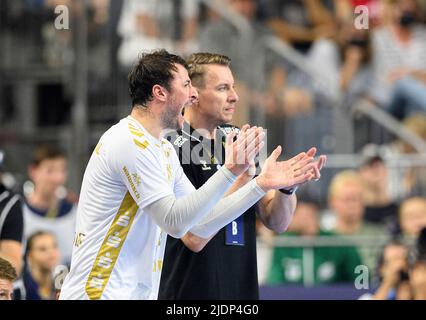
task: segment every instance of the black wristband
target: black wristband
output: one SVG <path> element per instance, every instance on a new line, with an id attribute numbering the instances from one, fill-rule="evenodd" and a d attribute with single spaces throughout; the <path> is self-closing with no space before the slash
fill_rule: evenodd
<path id="1" fill-rule="evenodd" d="M 278 190 L 284 194 L 288 195 L 292 195 L 296 192 L 297 188 L 298 187 L 293 187 L 295 188 L 287 189 L 280 189 Z"/>

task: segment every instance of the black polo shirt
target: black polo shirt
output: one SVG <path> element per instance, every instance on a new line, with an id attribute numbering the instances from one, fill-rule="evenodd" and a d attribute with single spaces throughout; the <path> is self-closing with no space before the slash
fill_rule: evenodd
<path id="1" fill-rule="evenodd" d="M 204 299 L 214 300 L 223 299 L 259 299 L 258 286 L 256 253 L 255 206 L 245 212 L 242 218 L 244 245 L 226 245 L 226 227 L 222 228 L 199 253 L 195 253 L 186 248 L 181 240 L 168 236 L 165 253 L 159 292 L 159 299 Z M 171 134 L 168 139 L 175 147 L 185 173 L 196 189 L 201 187 L 217 170 L 224 161 L 224 146 L 226 134 L 239 129 L 232 126 L 223 126 L 218 128 L 215 140 L 204 139 L 186 123 L 183 130 Z M 188 163 L 190 151 L 192 159 L 197 161 Z"/>
<path id="2" fill-rule="evenodd" d="M 19 196 L 14 194 L 10 191 L 5 188 L 1 183 L 0 185 L 0 241 L 5 240 L 13 240 L 18 242 L 22 242 L 23 232 L 23 223 L 22 204 Z"/>

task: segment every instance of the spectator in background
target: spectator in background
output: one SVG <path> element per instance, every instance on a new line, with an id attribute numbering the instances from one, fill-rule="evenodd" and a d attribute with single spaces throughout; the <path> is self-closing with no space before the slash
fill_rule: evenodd
<path id="1" fill-rule="evenodd" d="M 329 206 L 335 215 L 335 224 L 332 230 L 341 235 L 353 236 L 376 237 L 374 236 L 386 235 L 385 229 L 381 226 L 373 225 L 364 221 L 365 206 L 363 200 L 363 188 L 362 181 L 359 175 L 356 171 L 347 170 L 336 174 L 332 180 L 329 189 Z M 368 246 L 359 247 L 359 251 L 362 257 L 364 264 L 368 266 L 370 270 L 375 270 L 375 266 L 378 254 L 378 250 L 374 248 L 374 243 L 372 243 L 371 248 Z"/>
<path id="2" fill-rule="evenodd" d="M 17 278 L 17 276 L 15 268 L 7 260 L 0 258 L 0 300 L 12 300 L 13 296 L 13 283 Z"/>
<path id="3" fill-rule="evenodd" d="M 307 113 L 311 111 L 312 102 L 309 94 L 302 89 L 287 86 L 287 72 L 282 60 L 266 49 L 265 44 L 267 37 L 272 34 L 270 30 L 257 20 L 258 9 L 257 0 L 229 0 L 226 5 L 229 10 L 247 22 L 248 28 L 243 35 L 229 20 L 219 18 L 210 20 L 201 27 L 199 35 L 200 48 L 209 52 L 215 52 L 229 56 L 233 60 L 232 70 L 235 76 L 235 85 L 240 97 L 239 106 L 235 112 L 233 123 L 240 126 L 248 122 L 259 124 L 263 123 L 268 130 L 283 131 L 283 116 L 293 116 L 299 113 Z M 268 136 L 268 148 L 272 149 L 283 141 L 282 134 Z M 287 148 L 288 153 L 292 152 Z"/>
<path id="4" fill-rule="evenodd" d="M 371 89 L 370 96 L 378 103 L 396 117 L 401 119 L 415 112 L 421 111 L 426 113 L 426 27 L 420 24 L 419 9 L 418 3 L 414 0 L 390 0 L 391 16 L 390 22 L 382 27 L 375 30 L 372 35 L 373 49 L 373 65 L 376 79 L 375 84 Z"/>
<path id="5" fill-rule="evenodd" d="M 423 228 L 417 240 L 417 259 L 426 260 L 426 227 L 424 228 Z"/>
<path id="6" fill-rule="evenodd" d="M 373 80 L 373 74 L 371 71 L 371 42 L 369 32 L 363 29 L 357 29 L 354 25 L 353 18 L 339 21 L 338 28 L 334 37 L 318 39 L 312 46 L 308 58 L 312 69 L 327 82 L 328 94 L 336 100 L 341 99 L 345 106 L 350 107 L 359 99 L 367 95 Z"/>
<path id="7" fill-rule="evenodd" d="M 410 279 L 410 284 L 412 289 L 413 295 L 413 300 L 426 300 L 426 227 L 422 229 L 422 230 L 418 238 L 417 243 L 417 261 L 413 266 L 411 270 Z"/>
<path id="8" fill-rule="evenodd" d="M 40 146 L 34 151 L 28 171 L 34 186 L 32 192 L 26 195 L 25 204 L 23 208 L 24 214 L 25 230 L 24 235 L 26 239 L 32 234 L 39 231 L 48 231 L 55 235 L 57 239 L 60 251 L 63 258 L 62 262 L 66 264 L 70 263 L 75 229 L 77 197 L 66 189 L 65 185 L 67 178 L 67 160 L 64 153 L 55 146 Z"/>
<path id="9" fill-rule="evenodd" d="M 418 260 L 413 266 L 411 270 L 410 277 L 410 284 L 412 292 L 412 296 L 413 300 L 426 300 L 426 261 L 424 260 Z"/>
<path id="10" fill-rule="evenodd" d="M 417 239 L 420 234 L 422 229 L 426 227 L 426 199 L 422 197 L 414 197 L 406 199 L 401 205 L 399 216 L 399 221 L 402 235 L 410 238 Z"/>
<path id="11" fill-rule="evenodd" d="M 278 247 L 274 248 L 272 265 L 269 274 L 267 283 L 272 285 L 279 284 L 301 284 L 307 286 L 335 283 L 349 283 L 354 281 L 356 276 L 355 269 L 358 265 L 362 265 L 362 261 L 356 248 L 339 246 L 335 247 L 328 247 L 324 246 L 314 247 Z M 326 237 L 337 235 L 333 232 L 326 231 L 321 229 L 318 215 L 319 209 L 316 203 L 300 201 L 297 206 L 293 220 L 286 234 L 279 236 L 283 239 L 293 239 L 297 236 L 306 238 L 318 236 Z M 307 252 L 312 252 L 312 261 L 307 260 Z"/>
<path id="12" fill-rule="evenodd" d="M 398 171 L 394 170 L 393 174 L 398 181 L 398 189 L 396 193 L 401 200 L 411 196 L 422 196 L 426 194 L 426 167 L 422 166 L 411 166 L 413 167 L 403 168 Z M 426 142 L 426 115 L 422 114 L 414 114 L 404 119 L 403 124 L 405 128 L 415 134 Z M 405 155 L 410 155 L 418 153 L 411 144 L 401 140 L 398 140 L 393 143 L 391 152 L 394 152 Z"/>
<path id="13" fill-rule="evenodd" d="M 56 291 L 54 285 L 53 273 L 60 260 L 60 254 L 56 240 L 54 235 L 50 233 L 42 231 L 39 231 L 32 235 L 28 238 L 27 247 L 25 256 L 26 260 L 26 264 L 23 277 L 25 292 L 20 298 L 24 300 L 56 300 Z"/>
<path id="14" fill-rule="evenodd" d="M 333 14 L 334 6 L 332 1 L 308 0 L 289 0 L 285 1 L 273 0 L 264 1 L 264 3 L 267 19 L 267 23 L 276 35 L 284 41 L 290 43 L 298 50 L 303 53 L 307 53 L 314 41 L 322 37 L 328 37 L 334 35 L 336 29 L 334 23 Z"/>
<path id="15" fill-rule="evenodd" d="M 385 245 L 379 258 L 378 267 L 377 269 L 379 274 L 380 282 L 379 287 L 371 297 L 374 300 L 407 300 L 411 299 L 408 271 L 408 249 L 403 244 L 396 241 L 393 241 Z"/>
<path id="16" fill-rule="evenodd" d="M 198 2 L 191 0 L 174 1 L 166 0 L 125 0 L 123 6 L 118 28 L 119 35 L 123 38 L 121 46 L 118 53 L 118 59 L 122 66 L 127 67 L 131 66 L 136 60 L 142 49 L 145 50 L 153 50 L 159 48 L 165 48 L 169 50 L 177 49 L 183 53 L 189 53 L 195 51 L 197 47 L 195 40 L 198 28 Z"/>
<path id="17" fill-rule="evenodd" d="M 24 227 L 23 223 L 22 204 L 19 196 L 15 195 L 4 186 L 1 181 L 4 156 L 4 154 L 0 149 L 0 258 L 3 258 L 11 262 L 15 269 L 17 274 L 21 274 L 22 258 L 22 240 Z"/>
<path id="18" fill-rule="evenodd" d="M 226 4 L 229 10 L 246 21 L 249 28 L 243 34 L 232 23 L 225 19 L 220 18 L 207 21 L 200 29 L 199 40 L 200 47 L 207 52 L 216 52 L 230 57 L 233 62 L 232 70 L 236 79 L 236 89 L 239 93 L 240 99 L 238 108 L 234 117 L 234 122 L 237 126 L 250 121 L 255 123 L 259 123 L 258 119 L 253 119 L 258 116 L 257 112 L 267 104 L 272 105 L 269 109 L 277 109 L 277 103 L 270 98 L 276 94 L 264 94 L 267 89 L 273 87 L 272 81 L 282 77 L 280 68 L 275 68 L 274 57 L 267 57 L 267 53 L 264 45 L 265 37 L 269 35 L 270 31 L 263 25 L 256 20 L 257 12 L 257 4 L 255 0 L 230 0 Z M 274 87 L 280 87 L 276 90 L 282 90 L 279 84 Z M 271 74 L 270 79 L 265 75 Z"/>
<path id="19" fill-rule="evenodd" d="M 368 222 L 375 223 L 386 224 L 390 227 L 394 227 L 397 222 L 398 206 L 396 202 L 392 201 L 389 189 L 388 171 L 383 159 L 378 155 L 372 155 L 366 157 L 358 170 L 363 186 L 363 201 L 365 205 L 365 209 L 364 220 Z"/>

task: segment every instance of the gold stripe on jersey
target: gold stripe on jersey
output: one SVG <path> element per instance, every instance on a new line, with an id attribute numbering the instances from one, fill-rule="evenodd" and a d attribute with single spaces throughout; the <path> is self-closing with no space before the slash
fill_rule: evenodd
<path id="1" fill-rule="evenodd" d="M 136 139 L 132 140 L 134 141 L 135 145 L 143 149 L 146 149 L 149 145 L 148 141 L 146 139 L 144 142 L 140 142 L 140 141 Z"/>
<path id="2" fill-rule="evenodd" d="M 130 129 L 130 133 L 138 137 L 143 137 L 144 135 L 144 133 L 140 131 L 135 131 L 137 130 Z"/>
<path id="3" fill-rule="evenodd" d="M 102 146 L 102 144 L 103 143 L 99 142 L 96 147 L 95 149 L 95 153 L 98 155 L 100 155 L 100 150 Z"/>
<path id="4" fill-rule="evenodd" d="M 90 300 L 98 300 L 101 298 L 116 263 L 122 247 L 128 235 L 131 226 L 136 214 L 138 207 L 136 203 L 129 192 L 127 192 L 124 198 L 117 214 L 101 246 L 96 258 L 93 266 L 86 283 L 85 290 Z"/>

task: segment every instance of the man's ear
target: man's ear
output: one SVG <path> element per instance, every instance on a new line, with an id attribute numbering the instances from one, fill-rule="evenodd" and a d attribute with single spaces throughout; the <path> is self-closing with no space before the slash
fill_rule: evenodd
<path id="1" fill-rule="evenodd" d="M 164 102 L 167 100 L 169 92 L 168 94 L 168 92 L 165 88 L 159 85 L 154 85 L 152 89 L 152 94 L 154 98 L 163 102 Z"/>

